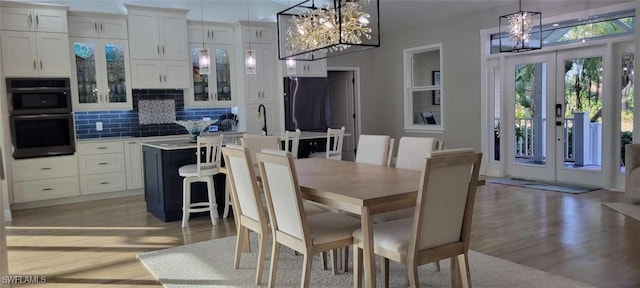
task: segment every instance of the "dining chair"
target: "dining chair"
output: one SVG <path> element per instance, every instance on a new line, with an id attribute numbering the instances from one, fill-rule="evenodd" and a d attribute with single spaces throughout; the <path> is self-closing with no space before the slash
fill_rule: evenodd
<path id="1" fill-rule="evenodd" d="M 455 149 L 433 152 L 427 159 L 421 177 L 417 198 L 417 204 L 413 218 L 396 220 L 373 225 L 373 233 L 374 253 L 383 257 L 382 276 L 384 287 L 388 287 L 389 259 L 405 265 L 411 287 L 419 287 L 417 267 L 424 264 L 448 258 L 451 260 L 451 287 L 471 287 L 468 257 L 469 240 L 479 168 L 481 163 L 482 153 L 475 153 L 473 149 Z M 358 229 L 354 231 L 354 286 L 361 287 L 362 262 L 362 230 Z"/>
<path id="2" fill-rule="evenodd" d="M 239 139 L 240 145 L 249 148 L 249 154 L 253 163 L 258 163 L 256 160 L 256 153 L 263 149 L 281 149 L 280 142 L 280 138 L 276 136 L 269 136 L 259 135 L 245 134 Z"/>
<path id="3" fill-rule="evenodd" d="M 202 212 L 209 211 L 212 224 L 215 224 L 215 218 L 219 217 L 217 213 L 217 206 L 215 196 L 215 189 L 213 181 L 213 175 L 220 173 L 221 148 L 224 137 L 222 134 L 216 137 L 204 136 L 198 136 L 196 150 L 196 164 L 191 164 L 180 167 L 177 173 L 183 177 L 183 203 L 182 228 L 186 227 L 191 213 Z M 191 184 L 195 182 L 205 182 L 207 186 L 208 202 L 201 202 L 191 203 Z M 229 204 L 228 201 L 229 197 L 225 188 L 225 203 L 224 218 L 228 213 Z"/>
<path id="4" fill-rule="evenodd" d="M 437 138 L 419 137 L 401 137 L 399 143 L 395 167 L 403 169 L 408 169 L 420 171 L 424 168 L 424 157 L 428 156 L 431 152 L 436 150 L 437 146 Z"/>
<path id="5" fill-rule="evenodd" d="M 284 150 L 286 151 L 290 151 L 295 159 L 299 158 L 298 157 L 298 154 L 299 142 L 301 134 L 301 130 L 299 129 L 294 130 L 296 131 L 285 131 L 285 146 Z"/>
<path id="6" fill-rule="evenodd" d="M 265 149 L 257 155 L 258 163 L 266 197 L 273 238 L 269 287 L 274 287 L 276 283 L 278 264 L 278 258 L 281 245 L 288 247 L 304 255 L 301 287 L 309 287 L 312 262 L 315 254 L 351 245 L 353 240 L 351 233 L 361 225 L 359 220 L 336 212 L 330 212 L 309 216 L 304 214 L 303 201 L 291 152 Z"/>
<path id="7" fill-rule="evenodd" d="M 358 141 L 355 162 L 357 163 L 372 164 L 372 165 L 385 166 L 389 162 L 390 140 L 390 136 L 384 135 L 360 135 Z"/>
<path id="8" fill-rule="evenodd" d="M 344 126 L 339 129 L 335 129 L 329 128 L 327 130 L 326 144 L 326 148 L 325 152 L 315 152 L 310 154 L 308 158 L 323 158 L 337 160 L 342 160 L 342 149 L 345 130 Z"/>

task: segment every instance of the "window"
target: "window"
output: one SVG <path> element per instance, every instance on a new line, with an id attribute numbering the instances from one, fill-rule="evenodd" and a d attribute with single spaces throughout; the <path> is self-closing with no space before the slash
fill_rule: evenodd
<path id="1" fill-rule="evenodd" d="M 404 97 L 405 103 L 405 130 L 412 132 L 431 132 L 444 131 L 444 121 L 443 108 L 446 101 L 443 88 L 443 74 L 441 62 L 441 52 L 442 44 L 437 44 L 405 49 L 403 57 L 404 59 L 404 87 L 405 93 Z"/>

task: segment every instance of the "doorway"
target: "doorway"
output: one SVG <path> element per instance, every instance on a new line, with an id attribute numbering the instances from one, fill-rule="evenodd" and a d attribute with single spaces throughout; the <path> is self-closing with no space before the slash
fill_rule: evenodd
<path id="1" fill-rule="evenodd" d="M 610 155 L 611 147 L 604 139 L 604 128 L 613 120 L 604 116 L 609 109 L 605 103 L 612 103 L 606 96 L 611 94 L 606 89 L 609 79 L 605 68 L 606 60 L 606 46 L 594 46 L 590 48 L 508 57 L 506 63 L 505 87 L 506 127 L 514 127 L 512 131 L 502 130 L 506 135 L 507 155 L 506 162 L 508 176 L 598 186 L 603 186 L 605 178 L 603 171 L 603 155 Z"/>
<path id="2" fill-rule="evenodd" d="M 354 161 L 357 144 L 357 140 L 360 134 L 360 123 L 357 111 L 359 111 L 359 93 L 358 68 L 352 68 L 348 67 L 340 68 L 330 68 L 328 70 L 330 105 L 331 114 L 330 127 L 335 128 L 345 127 L 346 133 L 351 135 L 344 138 L 343 147 L 343 160 Z"/>

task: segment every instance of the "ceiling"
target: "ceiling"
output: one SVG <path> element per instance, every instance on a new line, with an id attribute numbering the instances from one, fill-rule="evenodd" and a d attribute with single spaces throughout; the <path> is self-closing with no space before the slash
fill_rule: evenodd
<path id="1" fill-rule="evenodd" d="M 126 10 L 123 3 L 145 6 L 179 8 L 190 10 L 187 17 L 189 19 L 231 23 L 241 20 L 266 21 L 275 22 L 276 13 L 298 3 L 303 0 L 165 0 L 44 0 L 40 1 L 34 0 L 16 0 L 20 2 L 55 3 L 71 6 L 71 10 L 126 14 Z M 380 22 L 382 32 L 407 27 L 415 26 L 428 20 L 436 20 L 496 7 L 502 5 L 508 5 L 515 10 L 517 6 L 518 0 L 380 0 Z M 550 6 L 564 2 L 609 2 L 613 2 L 621 0 L 567 0 L 563 1 L 555 0 L 524 0 L 523 6 Z"/>

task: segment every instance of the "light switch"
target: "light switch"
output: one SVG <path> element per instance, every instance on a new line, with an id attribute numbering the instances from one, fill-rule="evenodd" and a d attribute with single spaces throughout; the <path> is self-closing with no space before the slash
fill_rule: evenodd
<path id="1" fill-rule="evenodd" d="M 101 122 L 96 122 L 96 130 L 98 131 L 102 131 L 103 129 L 103 123 Z"/>

